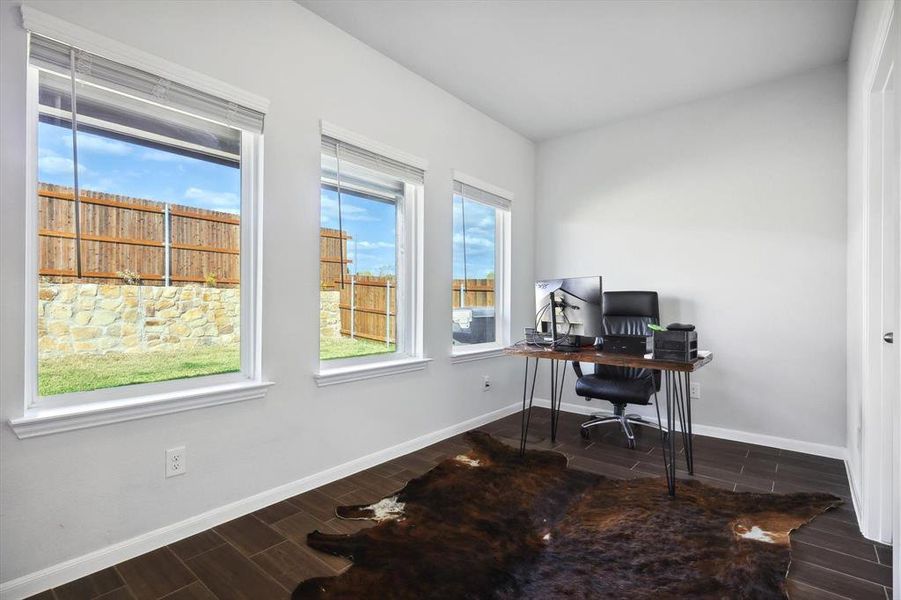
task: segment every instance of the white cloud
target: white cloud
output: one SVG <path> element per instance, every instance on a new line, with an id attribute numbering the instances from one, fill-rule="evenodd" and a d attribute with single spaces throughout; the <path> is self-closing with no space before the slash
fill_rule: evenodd
<path id="1" fill-rule="evenodd" d="M 181 162 L 189 159 L 184 156 L 170 152 L 166 152 L 158 150 L 145 150 L 137 157 L 141 160 L 144 160 L 156 162 Z"/>
<path id="2" fill-rule="evenodd" d="M 230 192 L 216 192 L 196 187 L 190 187 L 183 193 L 183 199 L 191 201 L 192 205 L 199 208 L 203 208 L 238 214 L 240 210 L 240 200 L 237 194 Z"/>
<path id="3" fill-rule="evenodd" d="M 493 249 L 495 247 L 495 243 L 493 239 L 477 236 L 473 236 L 470 231 L 466 236 L 465 241 L 467 249 L 475 247 L 478 248 L 489 248 Z M 462 244 L 464 242 L 464 238 L 462 234 L 455 234 L 453 237 L 454 244 Z"/>
<path id="4" fill-rule="evenodd" d="M 362 207 L 353 205 L 346 203 L 342 203 L 341 211 L 342 221 L 373 221 L 378 220 L 369 214 L 367 209 Z M 338 214 L 338 203 L 336 198 L 332 198 L 325 196 L 321 196 L 321 223 L 328 223 L 337 224 Z"/>
<path id="5" fill-rule="evenodd" d="M 377 242 L 359 241 L 353 242 L 350 243 L 358 248 L 366 250 L 371 249 L 391 249 L 395 248 L 395 244 L 392 242 Z"/>
<path id="6" fill-rule="evenodd" d="M 120 156 L 129 155 L 134 148 L 130 145 L 120 141 L 90 134 L 79 133 L 78 138 L 78 147 L 79 151 L 85 150 L 101 154 Z M 67 145 L 71 146 L 71 138 L 67 138 Z"/>
<path id="7" fill-rule="evenodd" d="M 52 150 L 46 149 L 39 149 L 38 165 L 39 170 L 42 174 L 51 175 L 67 175 L 74 173 L 74 162 L 72 158 L 61 156 Z M 79 164 L 79 175 L 85 174 L 87 170 L 83 164 Z"/>

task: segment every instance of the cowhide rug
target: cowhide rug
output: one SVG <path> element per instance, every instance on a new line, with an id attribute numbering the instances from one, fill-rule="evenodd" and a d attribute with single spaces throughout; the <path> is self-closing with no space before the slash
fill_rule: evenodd
<path id="1" fill-rule="evenodd" d="M 331 535 L 316 531 L 307 536 L 310 547 L 351 559 L 354 564 L 340 576 L 305 580 L 294 590 L 293 599 L 376 598 L 443 599 L 666 598 L 768 599 L 786 597 L 784 582 L 790 560 L 789 532 L 842 501 L 833 495 L 801 493 L 785 495 L 729 492 L 691 481 L 680 481 L 675 500 L 668 497 L 662 479 L 614 480 L 566 468 L 566 458 L 557 452 L 529 451 L 526 456 L 482 433 L 471 433 L 472 452 L 443 462 L 399 492 L 373 505 L 340 507 L 337 515 L 351 519 L 376 519 L 380 524 L 351 535 Z"/>

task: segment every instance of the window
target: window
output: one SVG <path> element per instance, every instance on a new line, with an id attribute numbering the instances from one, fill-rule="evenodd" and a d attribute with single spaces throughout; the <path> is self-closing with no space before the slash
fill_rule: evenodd
<path id="1" fill-rule="evenodd" d="M 504 346 L 509 340 L 508 307 L 507 300 L 509 296 L 508 277 L 510 211 L 509 192 L 503 196 L 455 179 L 453 201 L 453 234 L 452 333 L 454 354 L 462 354 Z"/>
<path id="2" fill-rule="evenodd" d="M 168 392 L 200 386 L 259 381 L 258 326 L 255 316 L 257 280 L 256 243 L 259 166 L 263 113 L 187 86 L 32 33 L 29 40 L 29 106 L 33 121 L 34 190 L 27 199 L 35 229 L 33 260 L 35 331 L 31 405 L 50 407 Z"/>
<path id="3" fill-rule="evenodd" d="M 419 168 L 325 133 L 328 126 L 323 124 L 321 165 L 320 262 L 320 354 L 321 370 L 356 364 L 397 360 L 421 355 L 419 335 L 421 318 L 418 303 L 419 278 L 417 274 L 419 249 L 418 204 L 422 195 L 423 171 Z"/>

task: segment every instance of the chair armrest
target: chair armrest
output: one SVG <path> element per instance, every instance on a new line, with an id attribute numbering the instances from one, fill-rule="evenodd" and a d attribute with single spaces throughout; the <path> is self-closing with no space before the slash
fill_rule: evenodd
<path id="1" fill-rule="evenodd" d="M 580 363 L 577 361 L 572 361 L 573 370 L 575 371 L 576 375 L 578 378 L 582 378 L 583 374 Z"/>

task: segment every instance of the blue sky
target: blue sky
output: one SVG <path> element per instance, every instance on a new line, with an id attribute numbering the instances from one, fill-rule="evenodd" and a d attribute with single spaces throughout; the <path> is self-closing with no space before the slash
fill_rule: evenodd
<path id="1" fill-rule="evenodd" d="M 348 258 L 353 261 L 349 267 L 350 271 L 361 273 L 367 272 L 374 275 L 396 274 L 396 253 L 395 248 L 396 226 L 396 208 L 393 204 L 360 197 L 342 190 L 341 199 L 342 228 L 354 238 L 347 243 Z M 322 227 L 338 229 L 338 211 L 337 192 L 322 188 L 321 193 L 321 215 L 320 222 Z"/>
<path id="2" fill-rule="evenodd" d="M 465 236 L 466 276 L 470 279 L 485 279 L 489 273 L 494 274 L 495 268 L 496 214 L 495 208 L 466 199 L 464 208 L 462 197 L 456 194 L 453 199 L 454 207 L 453 262 L 453 278 L 458 279 L 464 278 L 464 254 L 463 250 L 464 238 L 463 210 L 465 207 Z"/>
<path id="3" fill-rule="evenodd" d="M 240 172 L 238 168 L 171 153 L 89 133 L 78 132 L 79 168 L 79 184 L 82 189 L 136 197 L 238 214 L 240 210 Z M 38 181 L 73 187 L 73 167 L 71 129 L 45 123 L 39 123 L 38 130 Z"/>

